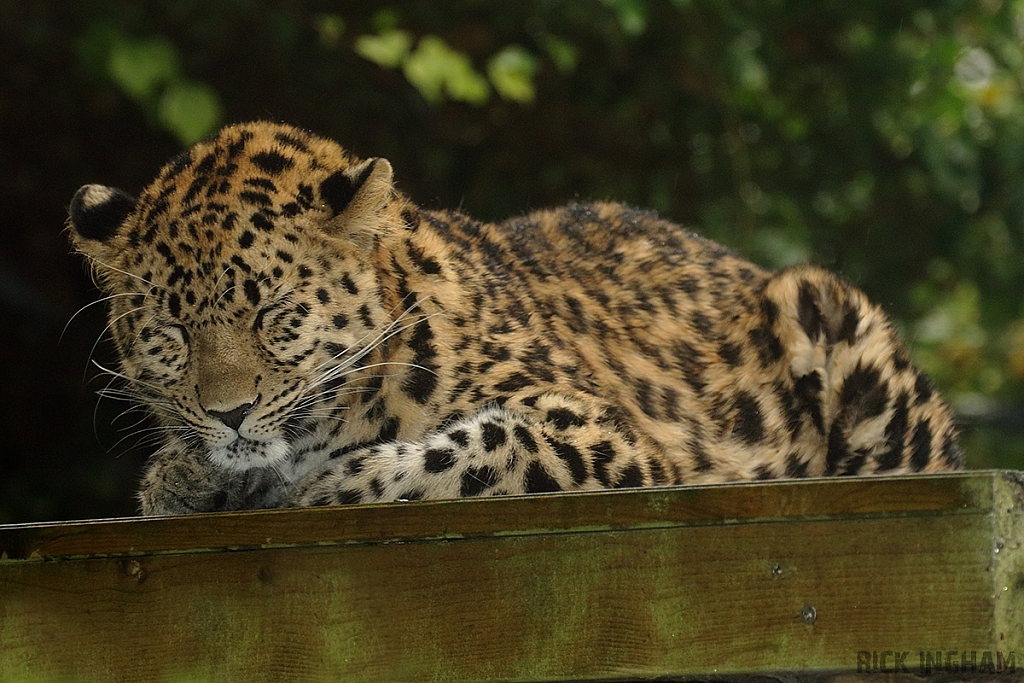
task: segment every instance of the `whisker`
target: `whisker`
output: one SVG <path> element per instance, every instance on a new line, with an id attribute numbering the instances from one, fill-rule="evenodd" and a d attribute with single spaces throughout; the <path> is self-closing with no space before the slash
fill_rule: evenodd
<path id="1" fill-rule="evenodd" d="M 125 293 L 111 294 L 86 304 L 78 309 L 68 320 L 62 330 L 58 340 L 58 345 L 61 342 L 69 327 L 76 317 L 90 307 L 101 304 L 116 298 L 125 297 L 146 296 L 140 292 L 129 292 Z"/>
<path id="2" fill-rule="evenodd" d="M 343 417 L 335 415 L 328 413 L 312 412 L 309 416 L 314 417 L 318 420 L 329 420 L 336 421 L 342 423 L 348 422 L 348 420 Z"/>
<path id="3" fill-rule="evenodd" d="M 166 288 L 139 276 L 108 264 L 92 256 L 86 256 L 95 266 L 97 264 L 111 271 L 119 273 L 138 280 L 153 288 L 166 289 Z"/>
<path id="4" fill-rule="evenodd" d="M 214 283 L 213 287 L 213 291 L 217 290 L 220 282 L 227 274 L 233 270 L 233 269 L 230 265 L 223 270 Z M 235 289 L 237 286 L 232 286 L 227 289 L 218 296 L 213 305 L 219 304 L 222 298 L 227 295 L 227 293 Z"/>
<path id="5" fill-rule="evenodd" d="M 99 398 L 97 401 L 93 411 L 93 426 L 94 436 L 99 441 L 99 432 L 98 423 L 99 407 L 104 396 L 103 389 L 99 393 Z M 116 377 L 112 377 L 108 382 L 105 389 L 109 389 L 114 382 L 119 379 Z"/>
<path id="6" fill-rule="evenodd" d="M 100 342 L 105 334 L 121 319 L 143 309 L 144 307 L 140 306 L 131 309 L 113 319 L 109 320 L 93 344 L 87 357 L 87 363 L 86 368 L 88 368 L 88 362 L 91 361 Z"/>
<path id="7" fill-rule="evenodd" d="M 433 369 L 416 363 L 397 361 L 386 361 L 356 368 L 340 368 L 335 372 L 311 384 L 309 388 L 316 388 L 330 382 L 349 377 L 370 369 L 387 366 L 401 366 L 411 368 L 420 369 L 436 376 L 438 375 Z M 366 376 L 361 376 L 357 379 L 371 379 L 377 377 L 386 377 L 389 375 L 376 374 Z"/>
<path id="8" fill-rule="evenodd" d="M 150 315 L 145 322 L 138 325 L 138 329 L 130 344 L 128 344 L 126 352 L 131 351 L 140 338 L 144 329 L 146 329 L 155 318 L 155 314 L 150 314 Z"/>
<path id="9" fill-rule="evenodd" d="M 111 426 L 114 426 L 121 419 L 133 413 L 140 413 L 144 416 L 138 420 L 135 424 L 139 424 L 145 421 L 149 417 L 154 417 L 160 414 L 173 418 L 177 417 L 176 413 L 166 406 L 155 406 L 151 407 L 140 403 L 134 403 L 133 405 L 124 410 L 111 420 Z"/>
<path id="10" fill-rule="evenodd" d="M 295 483 L 287 477 L 281 468 L 279 464 L 274 463 L 270 465 L 271 470 L 276 474 L 281 482 L 286 489 L 290 487 Z"/>
<path id="11" fill-rule="evenodd" d="M 111 452 L 128 439 L 141 435 L 141 438 L 134 445 L 137 447 L 167 441 L 163 437 L 166 432 L 176 432 L 174 431 L 187 432 L 190 428 L 183 426 L 177 427 L 149 428 L 132 432 L 122 437 L 109 448 L 106 452 Z"/>
<path id="12" fill-rule="evenodd" d="M 128 377 L 122 373 L 107 368 L 95 360 L 90 361 L 104 373 L 116 378 L 123 380 L 131 385 L 132 384 L 136 384 L 142 386 L 159 395 L 161 389 L 156 385 L 152 384 Z"/>
<path id="13" fill-rule="evenodd" d="M 114 426 L 118 421 L 132 413 L 138 413 L 140 411 L 138 406 L 133 406 L 120 413 L 111 420 L 111 426 Z M 133 429 L 146 422 L 149 415 L 148 411 L 142 411 L 144 414 L 133 423 L 124 427 L 120 427 L 120 430 Z"/>
<path id="14" fill-rule="evenodd" d="M 424 297 L 385 326 L 372 341 L 366 344 L 354 358 L 359 358 L 377 348 L 381 343 L 419 323 L 424 319 L 428 319 L 441 313 L 439 312 L 420 316 L 416 321 L 403 326 L 392 334 L 388 334 L 401 324 L 403 320 L 412 315 L 413 311 L 431 297 Z M 337 359 L 348 352 L 354 347 L 358 346 L 366 339 L 375 333 L 371 330 L 356 341 L 352 346 L 348 347 L 313 369 L 313 373 L 317 372 L 325 365 Z M 389 316 L 402 304 L 400 303 L 391 309 Z"/>
<path id="15" fill-rule="evenodd" d="M 310 383 L 310 387 L 314 388 L 331 381 L 338 376 L 348 376 L 340 375 L 382 344 L 423 321 L 440 314 L 434 313 L 421 317 L 417 321 L 404 325 L 390 333 L 386 330 L 368 345 L 320 375 L 317 379 Z M 349 350 L 346 349 L 320 365 L 317 370 L 333 360 L 337 359 Z M 390 364 L 411 366 L 429 370 L 409 363 L 397 362 L 390 362 Z M 369 366 L 365 366 L 352 370 L 355 372 L 365 368 L 376 367 L 385 363 L 379 363 Z"/>
<path id="16" fill-rule="evenodd" d="M 297 409 L 303 409 L 315 405 L 347 396 L 368 393 L 372 393 L 377 390 L 370 388 L 354 388 L 346 391 L 337 393 L 330 391 L 326 391 L 302 397 L 295 404 Z"/>

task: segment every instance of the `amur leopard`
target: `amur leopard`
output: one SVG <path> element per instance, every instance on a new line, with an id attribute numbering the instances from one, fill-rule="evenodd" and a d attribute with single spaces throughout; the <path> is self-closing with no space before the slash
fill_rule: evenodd
<path id="1" fill-rule="evenodd" d="M 259 122 L 228 127 L 169 162 L 139 198 L 101 184 L 81 187 L 70 204 L 71 239 L 89 261 L 109 303 L 109 322 L 122 364 L 114 374 L 159 423 L 163 439 L 146 470 L 139 495 L 144 515 L 284 506 L 309 506 L 817 476 L 946 471 L 963 465 L 950 411 L 924 375 L 915 369 L 887 317 L 858 290 L 815 266 L 770 272 L 650 212 L 612 203 L 578 203 L 490 224 L 456 212 L 421 209 L 395 188 L 388 160 L 355 158 L 335 143 L 290 126 Z"/>

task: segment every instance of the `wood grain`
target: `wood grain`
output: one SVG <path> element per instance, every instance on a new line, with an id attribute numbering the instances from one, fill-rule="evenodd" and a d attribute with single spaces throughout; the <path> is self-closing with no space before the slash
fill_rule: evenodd
<path id="1" fill-rule="evenodd" d="M 348 507 L 220 513 L 168 518 L 145 518 L 0 526 L 0 561 L 181 552 L 195 552 L 279 546 L 344 544 L 473 537 L 477 536 L 556 533 L 723 523 L 850 516 L 971 513 L 992 508 L 992 484 L 987 474 L 971 475 L 934 475 L 914 477 L 913 495 L 909 495 L 905 478 L 837 479 L 808 479 L 777 482 L 770 485 L 750 483 L 693 487 L 673 487 L 526 496 L 352 506 Z"/>
<path id="2" fill-rule="evenodd" d="M 920 651 L 1024 652 L 1024 565 L 1021 482 L 1013 473 L 986 472 L 928 477 L 814 481 L 233 514 L 0 528 L 0 680 L 102 681 L 548 681 L 685 679 L 798 671 L 823 675 L 856 670 L 859 652 L 908 651 L 914 673 Z"/>

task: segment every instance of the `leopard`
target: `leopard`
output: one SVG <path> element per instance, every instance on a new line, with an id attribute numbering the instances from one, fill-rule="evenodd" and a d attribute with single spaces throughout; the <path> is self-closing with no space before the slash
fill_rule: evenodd
<path id="1" fill-rule="evenodd" d="M 146 463 L 137 494 L 143 516 L 285 507 L 307 507 L 820 477 L 947 472 L 964 466 L 953 413 L 927 376 L 914 365 L 890 318 L 858 289 L 829 271 L 809 264 L 771 271 L 653 212 L 609 201 L 579 201 L 498 222 L 478 221 L 459 211 L 422 208 L 397 188 L 389 160 L 355 156 L 333 141 L 289 124 L 259 121 L 230 125 L 173 158 L 137 197 L 114 187 L 90 183 L 77 191 L 69 206 L 68 233 L 106 299 L 117 369 L 107 369 L 129 400 L 150 414 L 159 441 Z"/>

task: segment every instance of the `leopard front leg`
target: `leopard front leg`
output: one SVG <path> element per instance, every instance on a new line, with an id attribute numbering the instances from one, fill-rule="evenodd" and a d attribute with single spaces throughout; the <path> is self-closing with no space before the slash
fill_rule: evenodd
<path id="1" fill-rule="evenodd" d="M 138 495 L 143 515 L 170 515 L 283 506 L 286 502 L 284 485 L 279 475 L 268 468 L 255 469 L 243 472 L 229 471 L 212 463 L 205 455 L 179 442 L 170 442 L 149 463 L 143 477 Z"/>
<path id="2" fill-rule="evenodd" d="M 490 407 L 415 442 L 390 442 L 358 450 L 324 464 L 301 480 L 290 498 L 293 506 L 318 506 L 401 500 L 438 499 L 563 491 L 669 483 L 662 478 L 664 471 L 651 457 L 641 457 L 641 445 L 628 443 L 629 436 L 601 419 L 599 406 L 588 406 L 557 396 L 545 395 L 529 408 Z"/>

